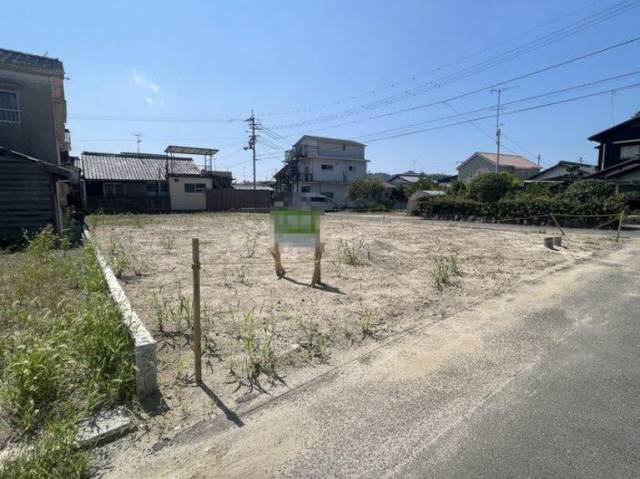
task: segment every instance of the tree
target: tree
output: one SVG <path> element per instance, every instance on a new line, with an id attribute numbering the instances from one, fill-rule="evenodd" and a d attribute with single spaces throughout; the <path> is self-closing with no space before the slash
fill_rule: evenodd
<path id="1" fill-rule="evenodd" d="M 347 196 L 350 200 L 363 204 L 366 206 L 370 206 L 376 203 L 380 203 L 383 199 L 385 194 L 385 189 L 382 181 L 376 178 L 362 178 L 357 180 L 356 180 L 349 185 Z"/>
<path id="2" fill-rule="evenodd" d="M 503 198 L 509 194 L 514 192 L 522 183 L 521 179 L 509 173 L 502 172 L 500 173 L 483 173 L 473 178 L 469 184 L 468 191 L 469 196 L 476 200 L 484 202 L 496 202 Z"/>
<path id="3" fill-rule="evenodd" d="M 454 180 L 451 184 L 449 188 L 449 191 L 451 195 L 461 197 L 465 196 L 467 192 L 467 185 L 463 182 L 459 180 Z"/>
<path id="4" fill-rule="evenodd" d="M 431 179 L 427 175 L 421 174 L 418 180 L 414 183 L 403 187 L 403 192 L 407 198 L 417 191 L 428 190 L 436 190 L 440 187 Z"/>

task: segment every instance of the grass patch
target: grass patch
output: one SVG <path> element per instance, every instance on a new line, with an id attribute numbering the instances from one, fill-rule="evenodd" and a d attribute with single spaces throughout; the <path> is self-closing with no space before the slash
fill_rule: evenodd
<path id="1" fill-rule="evenodd" d="M 359 315 L 357 322 L 357 328 L 361 335 L 362 339 L 369 337 L 374 338 L 375 336 L 378 320 L 377 316 L 373 310 L 365 310 Z"/>
<path id="2" fill-rule="evenodd" d="M 3 419 L 13 427 L 12 441 L 22 444 L 24 452 L 6 462 L 0 470 L 0 477 L 83 477 L 87 476 L 86 457 L 74 450 L 75 426 L 78 420 L 100 410 L 131 401 L 135 390 L 135 380 L 131 340 L 108 293 L 92 246 L 71 250 L 57 249 L 58 240 L 49 227 L 30 240 L 24 252 L 0 255 L 0 327 L 4 333 L 0 340 L 0 400 Z"/>
<path id="3" fill-rule="evenodd" d="M 303 349 L 304 350 L 308 360 L 316 359 L 322 362 L 326 361 L 328 353 L 327 352 L 327 343 L 328 339 L 327 335 L 320 330 L 320 325 L 315 321 L 311 320 L 305 321 L 300 318 L 298 324 L 303 336 L 300 344 Z"/>
<path id="4" fill-rule="evenodd" d="M 367 246 L 363 240 L 340 240 L 338 246 L 341 259 L 345 264 L 352 266 L 357 266 L 365 264 L 365 261 L 370 260 L 370 252 Z"/>
<path id="5" fill-rule="evenodd" d="M 274 383 L 279 380 L 278 369 L 278 359 L 275 349 L 275 321 L 266 321 L 260 331 L 256 323 L 253 311 L 248 311 L 237 324 L 236 340 L 240 346 L 240 373 L 236 372 L 237 367 L 231 367 L 231 372 L 242 379 L 248 381 L 249 385 L 260 387 L 259 377 L 264 374 L 270 382 Z"/>
<path id="6" fill-rule="evenodd" d="M 442 291 L 444 287 L 452 285 L 454 277 L 461 276 L 461 271 L 459 265 L 458 257 L 454 254 L 436 258 L 436 262 L 432 271 L 432 276 L 435 285 L 438 290 Z"/>

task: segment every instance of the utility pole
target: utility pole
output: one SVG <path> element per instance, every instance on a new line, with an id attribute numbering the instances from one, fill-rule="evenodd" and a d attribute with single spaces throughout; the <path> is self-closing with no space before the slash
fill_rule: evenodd
<path id="1" fill-rule="evenodd" d="M 246 146 L 244 150 L 252 149 L 253 169 L 253 185 L 254 197 L 255 199 L 256 183 L 256 124 L 256 120 L 252 109 L 251 116 L 246 120 L 249 124 L 250 130 L 250 135 L 247 148 Z"/>
<path id="2" fill-rule="evenodd" d="M 497 92 L 498 96 L 497 102 L 496 123 L 496 140 L 497 150 L 496 157 L 496 173 L 500 172 L 499 171 L 500 159 L 501 133 L 500 124 L 500 112 L 501 98 L 502 88 L 492 89 L 491 93 Z"/>
<path id="3" fill-rule="evenodd" d="M 541 163 L 541 156 L 539 153 L 537 156 L 537 163 L 539 167 Z"/>

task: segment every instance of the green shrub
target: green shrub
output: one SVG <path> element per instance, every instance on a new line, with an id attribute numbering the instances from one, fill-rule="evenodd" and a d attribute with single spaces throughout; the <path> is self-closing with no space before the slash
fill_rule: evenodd
<path id="1" fill-rule="evenodd" d="M 385 189 L 381 180 L 376 178 L 369 177 L 356 180 L 351 183 L 347 192 L 347 197 L 351 200 L 367 206 L 377 203 L 381 203 L 383 201 L 385 194 Z"/>
<path id="2" fill-rule="evenodd" d="M 454 196 L 458 196 L 461 197 L 466 195 L 467 193 L 467 185 L 463 181 L 455 180 L 451 183 L 451 184 L 448 190 L 449 193 Z"/>
<path id="3" fill-rule="evenodd" d="M 407 185 L 402 188 L 404 195 L 408 198 L 417 191 L 426 190 L 439 190 L 439 185 L 435 181 L 423 174 L 422 174 L 416 182 L 412 184 Z"/>
<path id="4" fill-rule="evenodd" d="M 512 194 L 522 183 L 521 179 L 511 174 L 504 172 L 499 173 L 483 173 L 473 178 L 470 182 L 468 188 L 468 196 L 472 199 L 484 202 L 496 202 L 504 198 L 509 194 Z"/>
<path id="5" fill-rule="evenodd" d="M 575 183 L 564 193 L 553 196 L 519 196 L 494 202 L 483 202 L 468 198 L 445 196 L 426 198 L 418 202 L 416 214 L 431 218 L 454 220 L 477 219 L 485 221 L 498 221 L 534 224 L 546 224 L 551 221 L 549 215 L 554 213 L 559 222 L 568 226 L 583 227 L 593 227 L 601 224 L 610 215 L 616 215 L 626 208 L 625 198 L 621 195 L 614 195 L 610 185 L 593 184 L 593 180 L 583 180 L 592 184 L 579 185 L 580 182 Z"/>
<path id="6" fill-rule="evenodd" d="M 516 199 L 526 199 L 528 200 L 540 198 L 550 198 L 554 196 L 553 192 L 551 190 L 551 185 L 547 183 L 535 182 L 525 184 L 523 188 L 518 191 L 515 196 Z"/>

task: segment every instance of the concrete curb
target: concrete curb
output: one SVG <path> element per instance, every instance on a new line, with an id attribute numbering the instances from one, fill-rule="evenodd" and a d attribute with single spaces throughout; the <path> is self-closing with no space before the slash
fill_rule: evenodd
<path id="1" fill-rule="evenodd" d="M 117 279 L 96 245 L 96 258 L 101 268 L 110 292 L 120 311 L 123 322 L 127 326 L 130 335 L 134 342 L 134 349 L 136 373 L 136 382 L 137 396 L 141 400 L 158 392 L 156 357 L 156 342 L 133 309 Z M 84 234 L 87 241 L 92 241 L 90 233 L 85 229 Z"/>

